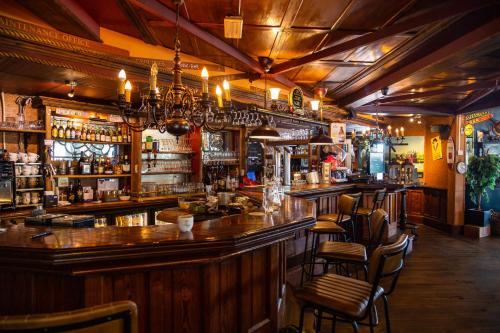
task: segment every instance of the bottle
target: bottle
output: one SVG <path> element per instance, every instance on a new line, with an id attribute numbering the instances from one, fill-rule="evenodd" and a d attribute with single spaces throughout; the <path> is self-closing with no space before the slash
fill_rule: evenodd
<path id="1" fill-rule="evenodd" d="M 73 141 L 76 137 L 76 130 L 74 124 L 74 122 L 71 122 L 70 135 L 70 139 L 73 139 Z"/>
<path id="2" fill-rule="evenodd" d="M 105 141 L 107 142 L 111 142 L 111 136 L 109 128 L 107 128 L 105 132 Z"/>
<path id="3" fill-rule="evenodd" d="M 76 140 L 80 140 L 81 136 L 81 124 L 77 123 L 75 127 L 75 138 Z"/>
<path id="4" fill-rule="evenodd" d="M 63 139 L 64 139 L 65 131 L 63 127 L 62 121 L 59 122 L 58 133 L 58 138 Z"/>
<path id="5" fill-rule="evenodd" d="M 83 195 L 83 188 L 81 184 L 81 181 L 78 179 L 77 185 L 75 189 L 75 201 L 78 202 L 84 202 Z"/>
<path id="6" fill-rule="evenodd" d="M 106 161 L 104 168 L 104 173 L 107 174 L 113 174 L 113 167 L 111 161 L 112 160 L 108 157 L 107 156 Z"/>
<path id="7" fill-rule="evenodd" d="M 149 135 L 146 138 L 145 150 L 148 152 L 151 152 L 153 149 L 153 137 Z"/>
<path id="8" fill-rule="evenodd" d="M 88 139 L 87 136 L 87 129 L 85 124 L 84 126 L 83 124 L 80 138 L 82 141 L 86 141 Z"/>
<path id="9" fill-rule="evenodd" d="M 54 119 L 52 128 L 51 129 L 51 135 L 53 138 L 57 138 L 58 136 L 58 131 L 57 120 Z"/>
<path id="10" fill-rule="evenodd" d="M 130 163 L 128 159 L 128 155 L 126 154 L 125 153 L 124 158 L 122 164 L 122 172 L 125 173 L 130 173 Z"/>
<path id="11" fill-rule="evenodd" d="M 98 163 L 95 152 L 92 157 L 91 168 L 91 173 L 94 175 L 98 174 Z"/>
<path id="12" fill-rule="evenodd" d="M 117 139 L 117 141 L 118 143 L 122 143 L 123 141 L 122 131 L 120 127 L 118 130 Z"/>
<path id="13" fill-rule="evenodd" d="M 115 129 L 112 129 L 111 132 L 111 142 L 115 143 L 118 142 L 117 135 L 117 133 Z"/>
<path id="14" fill-rule="evenodd" d="M 127 142 L 130 143 L 131 143 L 132 140 L 131 135 L 131 130 L 129 129 L 127 129 Z"/>
<path id="15" fill-rule="evenodd" d="M 74 203 L 76 202 L 75 193 L 75 189 L 72 183 L 70 183 L 67 189 L 67 199 L 70 203 Z"/>
<path id="16" fill-rule="evenodd" d="M 104 164 L 102 159 L 102 155 L 99 159 L 98 166 L 98 174 L 104 174 L 105 168 L 104 169 Z"/>
<path id="17" fill-rule="evenodd" d="M 65 139 L 71 139 L 71 127 L 70 127 L 71 125 L 69 121 L 66 124 L 65 133 L 64 135 Z"/>
<path id="18" fill-rule="evenodd" d="M 81 155 L 79 161 L 79 170 L 80 174 L 85 175 L 91 174 L 91 164 L 87 158 L 85 156 L 83 152 L 81 152 Z"/>
<path id="19" fill-rule="evenodd" d="M 92 127 L 90 131 L 90 136 L 89 140 L 92 141 L 96 141 L 96 133 L 94 127 Z"/>

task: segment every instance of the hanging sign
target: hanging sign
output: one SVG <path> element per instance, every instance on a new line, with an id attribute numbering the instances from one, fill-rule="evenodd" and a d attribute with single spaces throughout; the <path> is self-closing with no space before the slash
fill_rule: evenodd
<path id="1" fill-rule="evenodd" d="M 447 143 L 446 153 L 447 161 L 448 165 L 451 167 L 453 166 L 455 158 L 455 153 L 454 142 L 452 138 L 453 137 L 449 137 Z"/>
<path id="2" fill-rule="evenodd" d="M 164 71 L 170 72 L 175 62 L 168 60 L 157 59 L 134 57 L 130 58 L 137 63 L 145 65 L 150 66 L 154 63 L 156 63 L 158 67 Z M 199 70 L 201 71 L 203 67 L 206 67 L 208 71 L 225 72 L 225 67 L 220 65 L 207 64 L 203 63 L 199 63 L 187 62 L 183 61 L 181 64 L 181 68 L 187 70 Z"/>
<path id="3" fill-rule="evenodd" d="M 290 91 L 289 96 L 289 106 L 290 106 L 293 113 L 301 115 L 304 115 L 303 105 L 304 101 L 303 92 L 301 88 L 299 87 L 295 87 Z"/>
<path id="4" fill-rule="evenodd" d="M 437 160 L 442 159 L 442 153 L 441 140 L 439 135 L 437 136 L 432 138 L 431 141 L 432 156 L 433 160 Z"/>
<path id="5" fill-rule="evenodd" d="M 484 112 L 480 112 L 470 113 L 465 116 L 465 124 L 471 124 L 471 125 L 486 121 L 492 118 L 493 114 L 492 113 L 483 111 Z"/>

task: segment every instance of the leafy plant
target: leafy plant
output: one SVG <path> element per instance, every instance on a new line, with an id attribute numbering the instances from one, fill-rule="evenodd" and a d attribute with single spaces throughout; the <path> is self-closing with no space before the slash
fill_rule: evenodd
<path id="1" fill-rule="evenodd" d="M 500 173 L 500 158 L 495 155 L 487 155 L 478 157 L 472 156 L 469 160 L 469 164 L 467 169 L 466 178 L 471 190 L 470 195 L 472 201 L 476 204 L 478 209 L 481 210 L 481 204 L 482 196 L 486 194 L 486 200 L 489 200 L 486 190 L 488 188 L 493 190 L 497 179 Z"/>

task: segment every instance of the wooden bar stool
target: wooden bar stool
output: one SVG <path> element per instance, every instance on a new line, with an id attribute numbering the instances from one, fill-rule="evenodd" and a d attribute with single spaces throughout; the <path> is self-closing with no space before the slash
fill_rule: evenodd
<path id="1" fill-rule="evenodd" d="M 394 291 L 400 273 L 404 265 L 404 261 L 408 244 L 408 238 L 407 234 L 402 234 L 394 244 L 379 247 L 374 251 L 373 258 L 370 264 L 368 282 L 355 279 L 335 274 L 326 274 L 313 281 L 307 282 L 295 292 L 295 296 L 301 303 L 299 327 L 299 333 L 303 330 L 305 308 L 309 308 L 318 311 L 319 315 L 316 330 L 321 328 L 322 312 L 332 315 L 332 329 L 334 333 L 337 319 L 350 322 L 355 333 L 359 332 L 358 323 L 368 317 L 370 329 L 373 333 L 374 325 L 372 308 L 376 300 L 383 297 L 385 309 L 387 333 L 390 332 L 390 318 L 388 310 L 387 296 L 388 294 L 380 284 L 382 280 L 390 279 L 389 294 Z"/>
<path id="2" fill-rule="evenodd" d="M 315 256 L 318 258 L 325 260 L 325 273 L 327 272 L 330 264 L 336 265 L 337 273 L 338 274 L 342 271 L 338 271 L 344 264 L 348 265 L 352 265 L 356 267 L 362 267 L 365 273 L 365 279 L 368 279 L 368 273 L 367 269 L 369 253 L 372 248 L 375 248 L 382 244 L 385 232 L 388 228 L 389 218 L 386 212 L 382 209 L 377 209 L 372 215 L 374 229 L 376 237 L 366 247 L 362 244 L 330 241 L 326 241 L 320 245 Z M 358 277 L 357 270 L 356 271 L 356 277 Z M 349 273 L 348 268 L 345 272 Z"/>
<path id="3" fill-rule="evenodd" d="M 338 206 L 338 214 L 333 214 L 319 215 L 322 216 L 328 216 L 323 220 L 318 220 L 314 226 L 306 230 L 306 237 L 303 258 L 301 280 L 301 284 L 303 283 L 305 274 L 310 278 L 314 277 L 315 260 L 315 253 L 319 244 L 321 235 L 327 235 L 335 240 L 340 240 L 341 237 L 346 242 L 346 230 L 338 223 L 348 223 L 350 222 L 360 200 L 360 195 L 357 197 L 353 197 L 349 195 L 341 195 Z M 310 256 L 308 261 L 307 254 L 307 248 L 309 240 L 309 234 L 312 234 L 312 242 Z M 308 267 L 306 272 L 306 266 Z"/>
<path id="4" fill-rule="evenodd" d="M 384 200 L 385 200 L 387 192 L 386 188 L 375 190 L 372 202 L 372 206 L 371 208 L 365 207 L 359 207 L 357 212 L 357 216 L 359 216 L 362 218 L 366 217 L 368 224 L 368 240 L 370 243 L 372 235 L 371 221 L 371 217 L 375 210 L 382 208 Z"/>

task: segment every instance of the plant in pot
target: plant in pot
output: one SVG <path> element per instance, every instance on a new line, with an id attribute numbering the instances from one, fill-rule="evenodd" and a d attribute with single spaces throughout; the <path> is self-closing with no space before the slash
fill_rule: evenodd
<path id="1" fill-rule="evenodd" d="M 466 179 L 470 189 L 470 195 L 472 202 L 476 204 L 477 208 L 473 209 L 469 209 L 466 211 L 465 222 L 468 224 L 472 224 L 480 226 L 488 226 L 491 215 L 491 210 L 482 210 L 481 203 L 484 198 L 487 202 L 489 199 L 487 192 L 486 192 L 488 188 L 492 190 L 494 189 L 496 181 L 499 176 L 500 170 L 500 158 L 495 155 L 489 155 L 488 154 L 479 157 L 473 156 L 471 157 L 467 168 Z"/>

